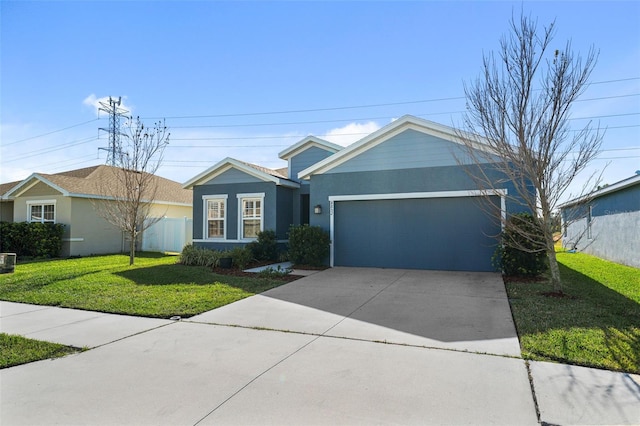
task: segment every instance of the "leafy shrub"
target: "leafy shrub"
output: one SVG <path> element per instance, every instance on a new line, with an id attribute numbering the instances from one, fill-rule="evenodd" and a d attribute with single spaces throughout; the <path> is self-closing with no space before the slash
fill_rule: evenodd
<path id="1" fill-rule="evenodd" d="M 198 266 L 213 267 L 217 266 L 220 255 L 219 251 L 204 248 L 196 247 L 188 243 L 182 250 L 178 263 L 189 266 Z"/>
<path id="2" fill-rule="evenodd" d="M 252 253 L 253 258 L 260 261 L 277 261 L 278 255 L 276 233 L 272 230 L 266 230 L 258 233 L 256 241 L 252 241 L 248 246 Z"/>
<path id="3" fill-rule="evenodd" d="M 62 246 L 62 239 L 64 232 L 64 225 L 51 223 L 27 222 L 0 222 L 0 251 L 16 253 L 20 257 L 43 258 L 51 258 L 60 257 Z"/>
<path id="4" fill-rule="evenodd" d="M 289 230 L 289 256 L 292 262 L 296 264 L 301 264 L 315 266 L 321 266 L 329 254 L 330 242 L 329 233 L 318 226 L 312 226 L 306 224 L 302 225 L 292 225 Z"/>
<path id="5" fill-rule="evenodd" d="M 233 266 L 241 270 L 246 268 L 247 266 L 253 259 L 252 251 L 247 247 L 236 246 L 232 249 L 224 251 L 220 253 L 220 257 L 230 257 L 232 260 Z"/>
<path id="6" fill-rule="evenodd" d="M 520 213 L 511 216 L 507 220 L 507 225 L 501 236 L 501 240 L 502 244 L 497 248 L 493 259 L 495 267 L 502 270 L 504 274 L 514 276 L 538 276 L 548 268 L 548 264 L 545 251 L 540 249 L 543 238 L 542 230 L 537 218 L 528 213 Z M 521 232 L 517 232 L 513 229 L 514 223 L 520 230 L 525 232 L 525 236 Z"/>

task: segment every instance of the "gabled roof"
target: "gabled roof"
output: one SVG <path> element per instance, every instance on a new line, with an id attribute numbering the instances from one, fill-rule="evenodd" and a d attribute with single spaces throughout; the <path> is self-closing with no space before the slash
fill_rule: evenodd
<path id="1" fill-rule="evenodd" d="M 282 151 L 278 154 L 280 159 L 286 160 L 312 147 L 317 147 L 329 151 L 333 153 L 337 152 L 343 149 L 344 147 L 311 135 L 304 138 L 295 144 L 289 147 Z"/>
<path id="2" fill-rule="evenodd" d="M 20 181 L 14 181 L 16 182 L 12 182 L 1 184 L 0 185 L 0 200 L 2 200 L 7 199 L 6 194 L 8 192 L 16 186 L 22 182 Z"/>
<path id="3" fill-rule="evenodd" d="M 66 196 L 84 198 L 105 197 L 100 192 L 100 182 L 113 180 L 114 173 L 128 173 L 119 168 L 105 165 L 100 165 L 54 174 L 34 173 L 8 191 L 5 195 L 12 198 L 19 196 L 38 183 L 41 182 L 47 185 Z M 180 183 L 154 175 L 152 179 L 158 187 L 154 201 L 182 205 L 192 205 L 192 192 L 181 187 Z"/>
<path id="4" fill-rule="evenodd" d="M 183 188 L 192 189 L 194 186 L 203 184 L 232 168 L 239 170 L 266 182 L 272 182 L 278 185 L 294 188 L 299 188 L 299 184 L 290 180 L 283 174 L 279 171 L 248 163 L 228 157 L 191 179 L 183 184 Z"/>
<path id="5" fill-rule="evenodd" d="M 562 209 L 582 202 L 589 199 L 593 199 L 614 192 L 636 185 L 640 185 L 640 173 L 633 176 L 622 180 L 610 185 L 564 203 L 557 207 Z"/>
<path id="6" fill-rule="evenodd" d="M 476 148 L 483 151 L 490 151 L 489 147 L 481 143 L 482 139 L 481 137 L 468 134 L 440 124 L 409 115 L 405 115 L 334 154 L 298 173 L 298 179 L 307 179 L 314 174 L 321 174 L 330 170 L 408 129 L 412 129 L 427 134 L 441 138 L 455 143 L 462 144 L 461 136 L 472 141 Z"/>

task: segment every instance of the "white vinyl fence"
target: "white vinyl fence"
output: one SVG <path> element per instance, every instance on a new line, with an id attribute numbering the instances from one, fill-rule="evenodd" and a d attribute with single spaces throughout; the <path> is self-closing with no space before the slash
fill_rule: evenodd
<path id="1" fill-rule="evenodd" d="M 193 235 L 193 228 L 192 219 L 186 218 L 165 218 L 160 220 L 144 231 L 142 242 L 142 251 L 167 252 L 181 252 L 185 245 L 192 243 Z"/>

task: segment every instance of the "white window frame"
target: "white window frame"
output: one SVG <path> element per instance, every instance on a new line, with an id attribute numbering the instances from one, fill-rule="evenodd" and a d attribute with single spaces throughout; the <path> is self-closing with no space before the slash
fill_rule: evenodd
<path id="1" fill-rule="evenodd" d="M 257 239 L 254 237 L 244 237 L 244 228 L 243 224 L 244 220 L 243 214 L 244 212 L 243 205 L 243 201 L 252 199 L 260 201 L 260 232 L 264 231 L 264 217 L 265 205 L 264 203 L 265 193 L 246 193 L 242 194 L 237 194 L 238 204 L 238 239 L 244 241 L 252 241 Z"/>
<path id="2" fill-rule="evenodd" d="M 227 204 L 228 194 L 221 194 L 217 195 L 202 195 L 203 203 L 203 240 L 226 240 L 227 232 L 227 214 L 228 202 Z M 224 209 L 222 221 L 223 221 L 223 237 L 210 237 L 209 234 L 208 220 L 209 222 L 208 213 L 208 203 L 211 201 L 224 202 Z"/>
<path id="3" fill-rule="evenodd" d="M 57 223 L 57 211 L 56 200 L 32 200 L 27 202 L 27 221 L 31 223 Z M 32 220 L 32 215 L 31 210 L 32 206 L 41 206 L 42 216 L 40 220 Z M 45 220 L 44 216 L 44 208 L 48 205 L 53 205 L 53 220 Z"/>

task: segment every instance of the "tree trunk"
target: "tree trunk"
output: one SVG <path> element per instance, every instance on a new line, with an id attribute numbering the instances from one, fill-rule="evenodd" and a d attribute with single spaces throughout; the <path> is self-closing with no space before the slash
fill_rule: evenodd
<path id="1" fill-rule="evenodd" d="M 134 264 L 135 254 L 135 242 L 136 238 L 135 234 L 133 235 L 131 235 L 130 242 L 130 251 L 129 264 L 132 265 Z"/>
<path id="2" fill-rule="evenodd" d="M 555 250 L 552 243 L 550 248 L 547 249 L 547 256 L 548 258 L 551 277 L 551 281 L 554 291 L 560 293 L 564 292 L 563 291 L 558 262 L 557 261 Z"/>

